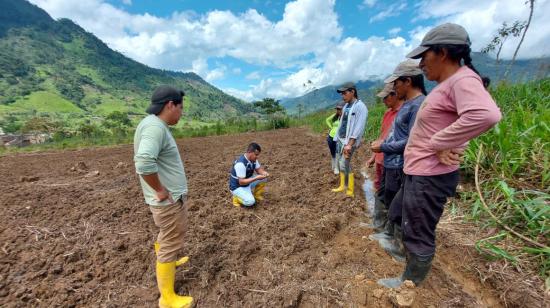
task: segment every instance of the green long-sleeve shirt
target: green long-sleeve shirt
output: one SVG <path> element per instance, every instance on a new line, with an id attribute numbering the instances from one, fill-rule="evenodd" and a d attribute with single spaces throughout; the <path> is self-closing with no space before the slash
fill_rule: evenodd
<path id="1" fill-rule="evenodd" d="M 188 190 L 187 181 L 183 164 L 175 141 L 166 123 L 154 115 L 149 115 L 142 120 L 136 129 L 134 137 L 134 158 L 136 173 L 143 175 L 147 175 L 157 173 L 161 183 L 170 193 L 173 200 L 177 200 L 183 195 L 187 195 Z M 141 185 L 146 203 L 150 205 L 169 205 L 170 201 L 168 199 L 162 202 L 155 201 L 156 195 L 155 190 L 146 183 L 141 176 L 139 176 Z"/>
<path id="2" fill-rule="evenodd" d="M 333 122 L 333 118 L 335 115 L 333 114 L 326 118 L 326 123 L 330 130 L 329 131 L 329 135 L 330 137 L 334 137 L 337 131 L 339 124 L 339 119 Z"/>

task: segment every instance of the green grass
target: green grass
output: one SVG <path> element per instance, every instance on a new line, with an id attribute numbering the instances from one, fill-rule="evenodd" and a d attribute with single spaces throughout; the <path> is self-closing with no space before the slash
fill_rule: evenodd
<path id="1" fill-rule="evenodd" d="M 81 75 L 89 77 L 96 85 L 107 89 L 111 86 L 103 80 L 100 76 L 96 69 L 90 67 L 84 66 L 78 66 L 77 65 L 76 70 Z"/>
<path id="2" fill-rule="evenodd" d="M 469 205 L 465 208 L 468 219 L 475 221 L 486 228 L 497 228 L 502 230 L 497 236 L 481 239 L 476 246 L 478 250 L 493 258 L 505 259 L 519 266 L 530 260 L 538 265 L 541 276 L 550 278 L 550 224 L 550 174 L 549 170 L 550 152 L 550 130 L 548 126 L 550 122 L 550 78 L 535 82 L 515 85 L 500 84 L 491 92 L 504 117 L 496 127 L 471 142 L 464 156 L 463 172 L 466 176 L 473 177 L 476 164 L 477 155 L 480 154 L 480 184 L 483 196 L 488 206 L 488 210 L 496 216 L 496 220 L 491 217 L 483 206 L 479 195 L 473 192 L 465 193 L 459 202 Z M 546 247 L 542 248 L 527 242 L 501 227 L 505 225 L 516 232 Z"/>
<path id="3" fill-rule="evenodd" d="M 94 108 L 95 112 L 95 113 L 105 115 L 115 111 L 128 112 L 129 110 L 128 106 L 123 102 L 109 97 L 101 96 L 101 103 Z"/>
<path id="4" fill-rule="evenodd" d="M 49 92 L 45 91 L 38 91 L 27 96 L 17 100 L 16 102 L 10 105 L 10 107 L 18 109 L 27 110 L 34 110 L 37 112 L 47 112 L 78 113 L 82 113 L 82 110 L 75 105 L 73 103 L 54 93 Z"/>
<path id="5" fill-rule="evenodd" d="M 103 120 L 95 117 L 70 121 L 70 117 L 64 117 L 61 113 L 62 121 L 71 125 L 69 126 L 65 125 L 60 131 L 54 134 L 54 138 L 47 143 L 20 148 L 6 148 L 0 147 L 0 155 L 21 152 L 38 151 L 56 149 L 68 149 L 83 148 L 93 146 L 106 146 L 131 143 L 133 140 L 134 129 L 137 124 L 143 117 L 135 117 L 132 121 L 132 126 L 125 129 L 108 129 L 103 124 Z M 177 138 L 199 137 L 208 136 L 234 134 L 253 131 L 259 131 L 276 129 L 289 127 L 290 121 L 288 117 L 284 116 L 268 116 L 262 119 L 250 118 L 232 118 L 225 121 L 210 122 L 206 122 L 195 120 L 183 119 L 175 126 L 171 128 L 172 134 Z"/>

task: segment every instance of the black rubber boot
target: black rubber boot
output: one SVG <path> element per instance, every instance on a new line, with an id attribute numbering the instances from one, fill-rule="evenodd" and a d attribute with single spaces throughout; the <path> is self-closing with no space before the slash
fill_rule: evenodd
<path id="1" fill-rule="evenodd" d="M 375 195 L 374 212 L 372 218 L 372 223 L 368 225 L 368 229 L 369 228 L 375 229 L 375 231 L 379 232 L 383 231 L 385 225 L 388 220 L 388 211 L 385 206 L 383 202 L 378 195 L 376 197 Z"/>
<path id="2" fill-rule="evenodd" d="M 385 239 L 383 238 L 379 240 L 379 243 L 382 248 L 396 260 L 399 262 L 405 262 L 406 260 L 405 249 L 402 240 L 402 230 L 400 226 L 394 223 L 394 236 L 390 239 Z"/>
<path id="3" fill-rule="evenodd" d="M 384 229 L 381 232 L 369 235 L 369 239 L 379 241 L 383 239 L 384 239 L 388 240 L 393 238 L 394 234 L 394 224 L 392 223 L 388 220 L 387 219 L 384 225 Z"/>
<path id="4" fill-rule="evenodd" d="M 384 279 L 379 279 L 378 282 L 379 285 L 389 288 L 397 288 L 401 286 L 405 280 L 410 280 L 417 286 L 421 284 L 425 279 L 430 270 L 433 259 L 433 255 L 422 256 L 409 253 L 407 257 L 407 262 L 404 273 L 399 277 L 390 278 Z"/>
<path id="5" fill-rule="evenodd" d="M 432 263 L 434 255 L 429 255 L 425 256 L 417 255 L 410 253 L 408 256 L 407 265 L 405 271 L 403 275 L 403 280 L 410 280 L 414 282 L 416 286 L 420 285 L 425 279 L 431 268 Z"/>

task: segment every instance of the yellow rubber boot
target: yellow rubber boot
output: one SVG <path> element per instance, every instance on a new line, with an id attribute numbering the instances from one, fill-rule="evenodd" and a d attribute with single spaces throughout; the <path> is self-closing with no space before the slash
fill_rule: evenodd
<path id="1" fill-rule="evenodd" d="M 232 199 L 232 204 L 237 207 L 239 207 L 243 204 L 241 199 L 239 197 L 235 196 L 233 196 Z"/>
<path id="2" fill-rule="evenodd" d="M 348 180 L 348 184 L 346 192 L 346 195 L 350 197 L 354 197 L 354 177 L 353 173 L 349 173 Z"/>
<path id="3" fill-rule="evenodd" d="M 340 172 L 340 186 L 337 188 L 330 190 L 333 192 L 343 192 L 345 189 L 345 174 L 342 172 Z"/>
<path id="4" fill-rule="evenodd" d="M 193 302 L 193 298 L 189 296 L 181 296 L 177 295 L 174 291 L 175 274 L 175 270 L 176 266 L 174 262 L 163 263 L 157 262 L 156 265 L 157 282 L 158 286 L 161 296 L 159 300 L 159 308 L 190 308 Z"/>
<path id="5" fill-rule="evenodd" d="M 189 261 L 189 257 L 187 256 L 185 256 L 181 258 L 178 260 L 174 262 L 176 262 L 176 266 L 180 266 L 188 262 Z M 159 243 L 155 241 L 154 244 L 154 250 L 157 255 L 160 248 L 160 244 Z"/>
<path id="6" fill-rule="evenodd" d="M 260 201 L 264 200 L 263 194 L 265 191 L 265 183 L 260 183 L 255 186 L 253 194 L 256 201 Z"/>

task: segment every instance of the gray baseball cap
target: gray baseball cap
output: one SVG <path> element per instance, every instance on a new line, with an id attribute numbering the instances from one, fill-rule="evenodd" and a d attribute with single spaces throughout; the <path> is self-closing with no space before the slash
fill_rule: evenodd
<path id="1" fill-rule="evenodd" d="M 392 92 L 395 93 L 394 89 L 393 88 L 393 84 L 391 83 L 386 83 L 383 89 L 378 93 L 375 95 L 381 98 L 384 98 L 391 94 Z"/>
<path id="2" fill-rule="evenodd" d="M 344 92 L 351 89 L 355 89 L 356 91 L 356 87 L 355 84 L 352 82 L 346 82 L 337 89 L 337 92 L 340 93 Z"/>
<path id="3" fill-rule="evenodd" d="M 419 47 L 415 48 L 414 50 L 407 54 L 407 58 L 417 59 L 421 57 L 421 55 L 429 49 L 431 45 L 441 44 L 458 45 L 466 45 L 470 46 L 471 42 L 468 34 L 466 30 L 461 26 L 457 24 L 449 23 L 445 23 L 434 28 L 429 31 L 424 37 Z"/>
<path id="4" fill-rule="evenodd" d="M 410 76 L 414 76 L 418 75 L 423 74 L 423 71 L 420 69 L 417 61 L 409 59 L 407 59 L 399 64 L 394 71 L 388 78 L 383 81 L 386 83 L 392 83 L 400 77 Z"/>

